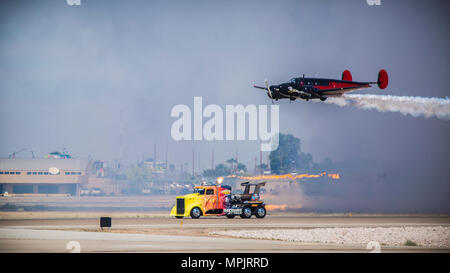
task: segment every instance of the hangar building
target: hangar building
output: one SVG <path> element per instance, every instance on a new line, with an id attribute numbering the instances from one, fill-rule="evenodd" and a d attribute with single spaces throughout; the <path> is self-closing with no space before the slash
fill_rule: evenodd
<path id="1" fill-rule="evenodd" d="M 15 158 L 13 159 L 0 159 L 0 193 L 17 194 L 65 194 L 75 196 L 79 195 L 80 188 L 87 184 L 87 177 L 91 163 L 90 159 L 70 158 Z"/>

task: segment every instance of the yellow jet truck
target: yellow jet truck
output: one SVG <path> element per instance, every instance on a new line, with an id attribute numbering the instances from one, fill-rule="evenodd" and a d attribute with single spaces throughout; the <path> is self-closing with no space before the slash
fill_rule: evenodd
<path id="1" fill-rule="evenodd" d="M 203 215 L 206 216 L 226 216 L 229 218 L 234 218 L 237 214 L 242 218 L 251 218 L 252 214 L 259 218 L 264 218 L 266 214 L 266 210 L 264 201 L 260 200 L 259 192 L 261 187 L 265 185 L 265 182 L 255 183 L 247 182 L 240 184 L 245 187 L 242 194 L 235 195 L 231 194 L 232 190 L 230 186 L 220 185 L 212 185 L 196 186 L 193 193 L 176 197 L 176 205 L 172 208 L 170 216 L 174 216 L 177 218 L 189 217 L 196 219 Z M 250 194 L 250 188 L 254 186 L 254 192 Z"/>

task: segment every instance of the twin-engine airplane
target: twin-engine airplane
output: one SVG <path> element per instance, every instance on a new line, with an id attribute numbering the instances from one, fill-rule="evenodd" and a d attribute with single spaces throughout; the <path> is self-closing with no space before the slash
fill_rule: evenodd
<path id="1" fill-rule="evenodd" d="M 267 91 L 267 95 L 273 100 L 288 98 L 292 101 L 299 99 L 304 99 L 308 101 L 310 99 L 319 99 L 324 102 L 329 97 L 333 97 L 340 96 L 345 93 L 371 87 L 371 84 L 377 84 L 380 89 L 385 89 L 388 85 L 388 73 L 383 69 L 379 71 L 377 82 L 358 82 L 352 81 L 352 76 L 349 70 L 345 70 L 342 75 L 342 80 L 319 78 L 310 78 L 300 77 L 291 79 L 289 82 L 276 85 L 269 85 L 266 79 L 266 87 L 262 87 L 255 85 L 253 86 L 256 88 L 262 89 Z"/>

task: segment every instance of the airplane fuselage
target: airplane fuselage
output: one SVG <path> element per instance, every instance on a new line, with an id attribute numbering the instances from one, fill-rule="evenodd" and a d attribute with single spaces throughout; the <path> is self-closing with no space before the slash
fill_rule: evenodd
<path id="1" fill-rule="evenodd" d="M 324 100 L 328 97 L 333 96 L 339 96 L 345 93 L 371 87 L 370 83 L 364 83 L 334 79 L 316 78 L 306 78 L 300 77 L 291 79 L 291 81 L 277 85 L 272 85 L 269 87 L 271 92 L 268 95 L 276 100 L 284 98 L 288 98 L 292 100 L 299 98 L 307 100 L 312 99 L 320 99 Z"/>
<path id="2" fill-rule="evenodd" d="M 319 99 L 323 101 L 330 97 L 340 96 L 345 93 L 371 87 L 371 84 L 377 84 L 380 89 L 385 89 L 388 85 L 389 80 L 387 72 L 383 69 L 381 69 L 378 74 L 378 78 L 377 82 L 357 82 L 352 80 L 352 76 L 349 70 L 345 70 L 342 74 L 341 80 L 336 79 L 318 78 L 311 78 L 299 77 L 293 78 L 288 82 L 277 85 L 269 85 L 267 81 L 265 87 L 254 85 L 255 88 L 266 90 L 268 96 L 273 100 L 283 99 L 284 98 L 292 100 L 301 99 L 309 100 L 310 99 Z"/>

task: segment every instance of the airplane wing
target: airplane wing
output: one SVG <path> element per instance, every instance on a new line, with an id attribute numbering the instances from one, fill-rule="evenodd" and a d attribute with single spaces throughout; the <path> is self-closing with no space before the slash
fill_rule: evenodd
<path id="1" fill-rule="evenodd" d="M 298 98 L 300 97 L 297 95 L 291 94 L 293 95 L 286 95 L 282 93 L 280 93 L 278 94 L 284 97 L 287 98 L 293 97 Z"/>
<path id="2" fill-rule="evenodd" d="M 371 82 L 361 82 L 362 85 L 358 86 L 343 87 L 339 88 L 334 88 L 317 90 L 316 92 L 321 95 L 328 96 L 339 96 L 345 93 L 351 92 L 371 87 L 370 84 L 374 84 Z"/>
<path id="3" fill-rule="evenodd" d="M 318 94 L 325 96 L 339 96 L 347 92 L 343 89 L 339 88 L 333 88 L 335 89 L 331 89 L 321 90 L 317 91 Z M 346 91 L 349 92 L 351 91 Z"/>

